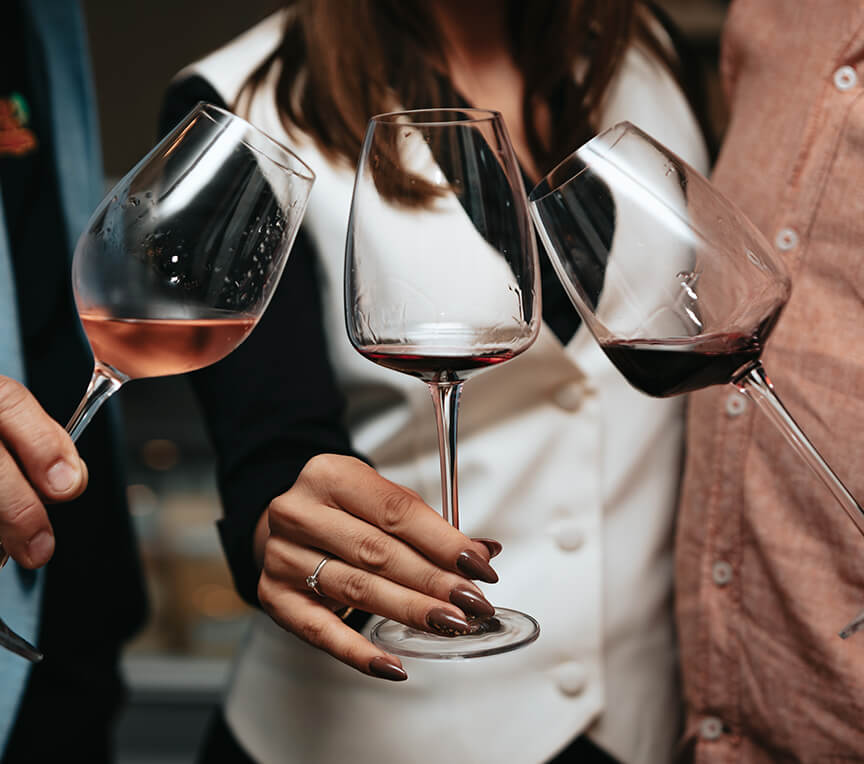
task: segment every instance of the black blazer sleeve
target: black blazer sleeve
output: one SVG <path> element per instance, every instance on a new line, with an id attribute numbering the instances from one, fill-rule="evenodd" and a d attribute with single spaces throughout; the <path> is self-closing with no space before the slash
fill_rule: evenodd
<path id="1" fill-rule="evenodd" d="M 259 324 L 241 346 L 217 364 L 187 375 L 202 407 L 217 457 L 217 470 L 224 515 L 217 526 L 238 592 L 250 604 L 257 605 L 258 570 L 253 557 L 254 527 L 271 500 L 292 486 L 307 460 L 319 453 L 354 454 L 343 418 L 344 403 L 327 355 L 318 276 L 314 247 L 301 228 L 273 298 Z M 166 94 L 160 128 L 166 134 L 200 99 L 225 107 L 220 97 L 204 79 L 193 78 L 174 85 Z"/>

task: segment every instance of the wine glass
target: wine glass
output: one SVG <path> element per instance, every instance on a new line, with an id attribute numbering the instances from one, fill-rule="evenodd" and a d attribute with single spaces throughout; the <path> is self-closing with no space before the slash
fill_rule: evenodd
<path id="1" fill-rule="evenodd" d="M 637 127 L 624 121 L 583 145 L 551 171 L 529 195 L 532 216 L 557 274 L 568 295 L 605 354 L 634 387 L 654 397 L 676 395 L 715 384 L 730 383 L 759 406 L 831 492 L 860 532 L 864 533 L 864 511 L 801 430 L 778 397 L 760 362 L 761 351 L 790 294 L 790 281 L 785 268 L 756 227 L 693 168 Z M 840 633 L 845 638 L 864 624 L 864 612 Z"/>
<path id="2" fill-rule="evenodd" d="M 94 354 L 94 369 L 86 394 L 65 429 L 75 441 L 104 401 L 130 379 L 177 374 L 202 368 L 225 357 L 249 335 L 264 311 L 276 287 L 301 220 L 315 175 L 298 157 L 242 119 L 213 105 L 200 103 L 118 183 L 97 208 L 76 246 L 71 273 L 78 314 Z M 0 644 L 35 662 L 41 654 L 0 621 Z M 9 558 L 0 544 L 0 568 Z"/>
<path id="3" fill-rule="evenodd" d="M 536 244 L 518 166 L 500 113 L 466 108 L 417 110 L 380 115 L 370 120 L 357 169 L 346 244 L 344 297 L 347 329 L 351 343 L 366 358 L 388 368 L 416 377 L 428 385 L 434 402 L 439 444 L 443 517 L 458 529 L 457 460 L 457 411 L 463 383 L 471 376 L 516 357 L 534 342 L 541 323 Z M 471 634 L 452 637 L 433 635 L 384 618 L 372 628 L 371 640 L 393 654 L 434 659 L 464 658 L 495 654 L 517 648 L 536 639 L 540 629 L 533 617 L 500 607 L 491 618 L 474 620 Z"/>

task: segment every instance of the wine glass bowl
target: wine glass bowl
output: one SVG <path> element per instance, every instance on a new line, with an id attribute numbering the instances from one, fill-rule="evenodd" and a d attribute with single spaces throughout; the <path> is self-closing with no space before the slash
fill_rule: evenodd
<path id="1" fill-rule="evenodd" d="M 272 296 L 299 223 L 314 176 L 302 161 L 237 116 L 209 104 L 201 104 L 132 170 L 101 203 L 78 242 L 73 263 L 73 284 L 79 315 L 99 366 L 115 377 L 125 379 L 181 373 L 206 366 L 225 356 L 249 334 Z"/>
<path id="2" fill-rule="evenodd" d="M 518 355 L 533 343 L 540 327 L 539 292 L 534 286 L 536 256 L 531 224 L 518 174 L 513 176 L 515 160 L 499 116 L 482 110 L 440 110 L 382 114 L 371 121 L 355 184 L 346 250 L 346 311 L 348 335 L 355 348 L 378 362 L 427 379 L 464 379 L 482 369 Z M 422 351 L 422 357 L 439 361 L 423 361 L 412 365 L 410 357 Z"/>
<path id="3" fill-rule="evenodd" d="M 730 381 L 757 358 L 790 294 L 790 281 L 784 266 L 760 232 L 699 173 L 632 124 L 621 123 L 594 138 L 565 159 L 542 180 L 530 194 L 532 213 L 553 266 L 572 302 L 607 355 L 635 387 L 651 395 L 667 396 Z"/>
<path id="4" fill-rule="evenodd" d="M 456 445 L 457 415 L 461 385 L 474 375 L 508 361 L 525 351 L 537 337 L 541 322 L 536 244 L 521 176 L 503 121 L 497 112 L 465 108 L 417 110 L 380 115 L 370 120 L 357 168 L 346 245 L 345 276 L 345 312 L 348 337 L 359 354 L 380 365 L 418 378 L 428 384 L 435 407 L 441 468 L 443 517 L 459 528 Z M 474 622 L 471 634 L 452 637 L 437 636 L 384 619 L 372 627 L 372 641 L 394 654 L 437 659 L 466 658 L 505 652 L 535 640 L 540 630 L 535 620 L 525 613 L 499 608 L 490 620 Z"/>

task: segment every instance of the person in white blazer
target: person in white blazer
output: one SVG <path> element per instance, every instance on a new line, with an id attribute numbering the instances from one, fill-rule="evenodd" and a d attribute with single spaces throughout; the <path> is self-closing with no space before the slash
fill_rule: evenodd
<path id="1" fill-rule="evenodd" d="M 222 101 L 299 154 L 316 170 L 317 181 L 289 267 L 261 326 L 221 367 L 193 377 L 217 446 L 226 516 L 220 528 L 239 590 L 262 607 L 236 659 L 221 719 L 201 761 L 316 762 L 540 762 L 553 759 L 658 764 L 670 761 L 681 717 L 672 608 L 672 535 L 681 461 L 683 400 L 651 400 L 626 385 L 562 297 L 553 318 L 554 286 L 544 282 L 544 325 L 534 346 L 517 359 L 473 378 L 465 392 L 460 427 L 460 491 L 465 537 L 434 514 L 440 488 L 434 418 L 424 384 L 369 363 L 353 350 L 345 333 L 342 288 L 345 238 L 359 141 L 357 105 L 380 104 L 384 110 L 464 103 L 502 111 L 528 183 L 595 132 L 624 119 L 640 126 L 704 172 L 708 161 L 702 131 L 664 56 L 674 57 L 663 28 L 634 0 L 601 3 L 555 0 L 527 4 L 494 2 L 355 2 L 293 0 L 288 7 L 178 74 L 166 100 L 165 125 L 200 98 Z M 542 624 L 537 643 L 509 654 L 461 662 L 400 661 L 368 643 L 368 622 L 354 631 L 336 615 L 349 605 L 426 628 L 458 631 L 468 615 L 484 613 L 489 600 L 529 612 Z M 314 350 L 297 349 L 320 326 L 319 352 L 344 403 L 347 445 L 326 447 L 327 437 L 280 446 L 295 430 L 318 433 L 313 402 L 328 383 L 316 381 Z M 333 558 L 320 570 L 318 597 L 305 582 L 325 553 Z M 371 80 L 364 55 L 384 67 L 383 80 Z M 532 91 L 558 66 L 556 86 Z M 300 309 L 311 294 L 317 325 Z M 416 92 L 434 93 L 441 103 L 417 102 Z M 481 591 L 469 579 L 498 583 Z M 349 455 L 362 454 L 375 470 Z"/>

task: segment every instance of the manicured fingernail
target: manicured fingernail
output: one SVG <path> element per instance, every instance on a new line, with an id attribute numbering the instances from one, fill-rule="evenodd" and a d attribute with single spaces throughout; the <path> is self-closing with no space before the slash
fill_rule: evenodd
<path id="1" fill-rule="evenodd" d="M 60 460 L 47 470 L 46 478 L 52 490 L 58 493 L 64 493 L 70 490 L 77 484 L 80 474 L 79 470 L 74 467 L 64 460 Z"/>
<path id="2" fill-rule="evenodd" d="M 53 552 L 55 543 L 54 536 L 50 532 L 42 530 L 38 533 L 28 542 L 27 547 L 28 556 L 33 566 L 40 566 L 46 563 L 50 558 Z"/>
<path id="3" fill-rule="evenodd" d="M 459 555 L 456 563 L 459 570 L 469 578 L 478 579 L 488 583 L 494 583 L 499 580 L 498 576 L 494 569 L 473 550 L 466 550 Z"/>
<path id="4" fill-rule="evenodd" d="M 452 589 L 449 596 L 449 601 L 461 609 L 466 615 L 478 617 L 487 617 L 494 614 L 495 608 L 484 597 L 466 586 L 460 585 Z"/>
<path id="5" fill-rule="evenodd" d="M 495 557 L 501 552 L 503 547 L 501 543 L 493 539 L 481 537 L 472 538 L 472 541 L 479 542 L 486 546 L 490 554 L 490 559 Z"/>
<path id="6" fill-rule="evenodd" d="M 379 656 L 372 659 L 369 664 L 369 671 L 375 676 L 393 681 L 403 681 L 407 679 L 408 675 L 402 667 L 392 660 L 383 656 Z"/>
<path id="7" fill-rule="evenodd" d="M 463 618 L 452 614 L 442 608 L 434 608 L 427 613 L 426 620 L 428 626 L 438 633 L 447 636 L 454 636 L 458 634 L 468 632 L 470 628 L 468 622 Z"/>

